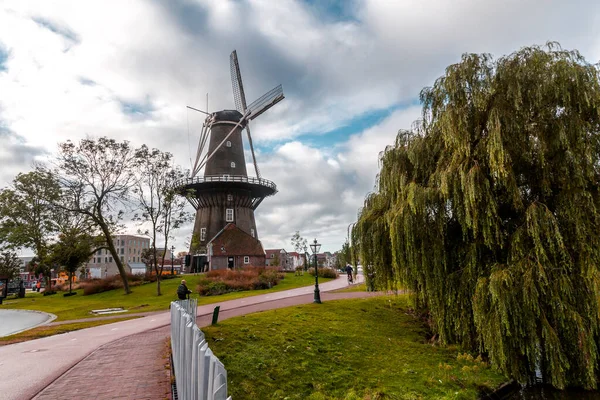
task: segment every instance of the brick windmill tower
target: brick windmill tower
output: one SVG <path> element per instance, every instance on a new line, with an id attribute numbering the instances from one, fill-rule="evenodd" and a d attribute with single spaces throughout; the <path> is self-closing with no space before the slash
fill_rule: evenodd
<path id="1" fill-rule="evenodd" d="M 179 191 L 186 194 L 191 204 L 197 210 L 190 249 L 190 254 L 204 253 L 210 255 L 210 242 L 227 227 L 231 230 L 230 223 L 249 236 L 245 241 L 256 241 L 260 246 L 254 215 L 254 211 L 266 197 L 274 195 L 277 191 L 276 185 L 272 182 L 262 178 L 256 160 L 250 130 L 249 123 L 284 98 L 282 88 L 280 84 L 247 106 L 236 51 L 234 50 L 230 57 L 231 76 L 236 110 L 224 110 L 210 113 L 190 107 L 189 108 L 207 115 L 201 133 L 195 161 L 190 178 L 178 184 Z M 249 177 L 247 173 L 242 138 L 242 130 L 246 130 L 249 146 L 251 151 L 256 177 Z M 199 174 L 204 167 L 204 175 Z M 232 267 L 230 259 L 228 267 Z M 229 259 L 234 256 L 230 254 Z"/>

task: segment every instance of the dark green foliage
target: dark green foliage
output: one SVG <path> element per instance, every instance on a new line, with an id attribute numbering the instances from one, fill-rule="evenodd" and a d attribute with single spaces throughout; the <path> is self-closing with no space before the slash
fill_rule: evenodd
<path id="1" fill-rule="evenodd" d="M 8 278 L 10 280 L 14 278 L 19 276 L 19 269 L 21 265 L 20 260 L 14 252 L 10 251 L 5 251 L 0 254 L 0 276 Z"/>
<path id="2" fill-rule="evenodd" d="M 72 227 L 59 235 L 59 241 L 51 246 L 48 258 L 49 263 L 57 266 L 67 272 L 69 277 L 69 292 L 72 293 L 72 283 L 73 277 L 78 268 L 85 264 L 96 249 L 95 244 L 99 241 L 78 227 Z"/>
<path id="3" fill-rule="evenodd" d="M 0 243 L 4 242 L 9 248 L 17 249 L 22 248 L 31 248 L 35 253 L 34 267 L 37 274 L 42 273 L 49 283 L 50 266 L 45 260 L 50 242 L 59 229 L 54 218 L 56 208 L 51 204 L 58 199 L 60 194 L 60 188 L 58 183 L 50 173 L 38 170 L 30 172 L 18 174 L 13 181 L 11 186 L 0 190 Z"/>
<path id="4" fill-rule="evenodd" d="M 364 264 L 374 267 L 379 283 L 402 284 L 412 290 L 417 306 L 429 310 L 433 329 L 442 342 L 456 342 L 471 350 L 486 352 L 497 367 L 524 383 L 534 377 L 537 366 L 547 382 L 559 388 L 571 385 L 596 389 L 598 378 L 598 269 L 600 260 L 599 191 L 600 165 L 600 86 L 597 66 L 588 64 L 577 52 L 565 51 L 552 42 L 547 48 L 529 47 L 495 61 L 488 55 L 466 55 L 430 88 L 422 90 L 423 120 L 416 122 L 414 131 L 400 131 L 395 144 L 383 152 L 377 192 L 367 197 L 352 236 L 359 242 Z"/>

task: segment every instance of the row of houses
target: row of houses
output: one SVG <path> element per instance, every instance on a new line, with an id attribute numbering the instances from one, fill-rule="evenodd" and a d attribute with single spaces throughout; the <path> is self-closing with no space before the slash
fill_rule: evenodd
<path id="1" fill-rule="evenodd" d="M 309 254 L 294 252 L 289 252 L 282 248 L 278 249 L 269 249 L 265 250 L 266 256 L 266 266 L 280 266 L 287 270 L 294 270 L 298 267 L 304 267 L 307 259 L 308 259 L 308 267 L 314 267 L 314 259 L 313 254 Z M 336 255 L 329 252 L 317 253 L 317 262 L 319 267 L 334 267 L 336 263 Z"/>
<path id="2" fill-rule="evenodd" d="M 290 252 L 282 248 L 264 250 L 260 241 L 239 228 L 235 224 L 229 223 L 207 244 L 206 253 L 202 255 L 206 267 L 202 270 L 241 268 L 245 266 L 278 266 L 287 271 L 293 271 L 298 267 L 304 267 L 306 262 L 306 253 Z M 113 244 L 120 259 L 127 273 L 136 274 L 146 273 L 151 267 L 143 261 L 143 252 L 150 247 L 150 239 L 145 237 L 130 235 L 116 235 Z M 81 278 L 102 278 L 119 274 L 116 262 L 108 249 L 100 249 L 90 257 L 89 261 L 85 264 Z M 169 272 L 172 268 L 175 273 L 192 272 L 191 266 L 186 266 L 182 257 L 175 257 L 168 248 L 163 260 L 158 260 L 159 264 L 164 264 L 164 271 Z M 21 278 L 25 281 L 27 288 L 36 283 L 39 278 L 27 271 L 26 264 L 32 259 L 23 257 L 22 259 Z M 336 255 L 329 252 L 317 253 L 317 262 L 320 267 L 334 267 L 336 260 Z M 311 267 L 314 263 L 314 259 L 310 253 L 307 258 Z M 163 249 L 157 249 L 162 255 Z"/>
<path id="3" fill-rule="evenodd" d="M 277 266 L 282 268 L 287 271 L 293 271 L 298 267 L 304 267 L 306 256 L 304 253 L 290 252 L 282 248 L 264 250 L 260 241 L 239 228 L 235 224 L 231 223 L 224 227 L 213 239 L 208 242 L 207 249 L 206 262 L 210 270 L 216 269 L 237 268 L 248 266 Z M 317 261 L 319 266 L 324 267 L 333 267 L 336 262 L 336 255 L 329 252 L 326 252 L 317 254 Z M 312 266 L 314 259 L 309 254 L 309 261 Z"/>

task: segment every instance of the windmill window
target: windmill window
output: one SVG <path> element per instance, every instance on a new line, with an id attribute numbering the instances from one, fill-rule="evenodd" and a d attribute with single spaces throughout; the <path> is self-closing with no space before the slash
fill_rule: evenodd
<path id="1" fill-rule="evenodd" d="M 226 147 L 232 147 L 231 141 L 227 141 L 226 143 Z"/>
<path id="2" fill-rule="evenodd" d="M 201 228 L 200 235 L 200 239 L 201 241 L 205 241 L 206 237 L 206 228 Z"/>
<path id="3" fill-rule="evenodd" d="M 234 220 L 234 210 L 232 209 L 226 209 L 226 222 L 233 222 Z"/>
<path id="4" fill-rule="evenodd" d="M 230 194 L 228 194 L 227 197 L 227 201 L 229 202 L 233 201 L 233 196 Z"/>
<path id="5" fill-rule="evenodd" d="M 276 254 L 272 253 L 270 257 L 270 258 L 274 258 L 274 255 Z"/>
<path id="6" fill-rule="evenodd" d="M 225 174 L 222 176 L 224 181 L 228 181 L 230 175 L 226 174 Z"/>
<path id="7" fill-rule="evenodd" d="M 251 229 L 251 236 L 254 237 L 255 237 L 255 231 L 252 227 Z"/>
<path id="8" fill-rule="evenodd" d="M 231 162 L 230 166 L 232 167 L 230 168 L 235 168 L 236 165 L 235 162 Z"/>
<path id="9" fill-rule="evenodd" d="M 249 264 L 249 256 L 244 256 L 244 264 Z"/>

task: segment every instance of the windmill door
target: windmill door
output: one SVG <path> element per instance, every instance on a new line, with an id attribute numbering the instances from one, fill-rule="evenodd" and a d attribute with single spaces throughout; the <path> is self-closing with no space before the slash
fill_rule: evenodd
<path id="1" fill-rule="evenodd" d="M 233 269 L 234 267 L 234 258 L 232 257 L 228 257 L 228 267 L 229 269 Z"/>

